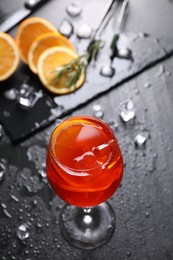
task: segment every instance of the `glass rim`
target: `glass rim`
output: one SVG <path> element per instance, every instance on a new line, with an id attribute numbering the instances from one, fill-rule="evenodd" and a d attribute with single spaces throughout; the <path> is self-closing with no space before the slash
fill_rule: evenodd
<path id="1" fill-rule="evenodd" d="M 117 140 L 113 132 L 113 131 L 107 123 L 103 120 L 94 116 L 90 115 L 81 114 L 79 115 L 72 116 L 61 121 L 54 129 L 51 135 L 49 144 L 48 149 L 48 150 L 51 154 L 51 156 L 55 162 L 63 168 L 63 170 L 69 170 L 71 175 L 75 175 L 75 172 L 77 172 L 79 177 L 80 176 L 84 176 L 89 175 L 90 172 L 96 169 L 104 169 L 104 168 L 111 160 L 113 154 L 115 154 L 115 150 L 112 151 L 112 152 L 105 163 L 101 164 L 98 165 L 98 166 L 90 168 L 81 168 L 79 169 L 70 167 L 66 165 L 59 160 L 55 154 L 53 150 L 53 139 L 54 133 L 58 130 L 56 129 L 65 122 L 70 121 L 71 121 L 76 118 L 76 119 L 81 118 L 85 120 L 85 119 L 87 120 L 89 118 L 94 119 L 98 124 L 100 127 L 100 122 L 105 125 L 110 132 L 112 136 L 112 140 L 114 140 L 114 146 L 116 150 L 116 146 Z M 80 171 L 81 173 L 81 175 L 79 173 Z"/>

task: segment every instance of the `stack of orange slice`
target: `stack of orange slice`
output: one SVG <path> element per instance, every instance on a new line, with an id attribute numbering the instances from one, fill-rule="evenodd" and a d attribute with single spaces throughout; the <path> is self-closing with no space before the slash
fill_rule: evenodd
<path id="1" fill-rule="evenodd" d="M 66 75 L 62 75 L 61 79 L 57 83 L 52 79 L 55 77 L 59 67 L 61 67 L 74 59 L 78 57 L 74 47 L 68 39 L 59 33 L 55 26 L 45 19 L 38 17 L 32 17 L 26 19 L 18 26 L 15 37 L 16 45 L 13 39 L 7 41 L 9 45 L 9 42 L 13 47 L 13 51 L 16 55 L 14 59 L 15 61 L 15 65 L 13 65 L 11 70 L 5 66 L 6 70 L 10 72 L 6 74 L 0 70 L 0 80 L 6 79 L 13 74 L 17 67 L 19 62 L 19 54 L 22 61 L 29 66 L 33 73 L 38 74 L 38 75 L 44 87 L 53 93 L 58 94 L 66 94 L 72 92 L 78 88 L 84 83 L 85 79 L 85 71 L 83 70 L 77 83 L 76 86 L 66 87 L 65 83 L 66 79 Z M 0 44 L 2 38 L 0 34 Z M 12 45 L 12 40 L 14 44 Z"/>
<path id="2" fill-rule="evenodd" d="M 56 72 L 60 66 L 64 65 L 68 63 L 74 59 L 78 57 L 73 46 L 69 40 L 58 32 L 57 30 L 51 23 L 44 19 L 39 17 L 33 17 L 27 19 L 19 25 L 18 29 L 16 33 L 16 42 L 19 49 L 21 58 L 30 68 L 34 73 L 38 75 L 43 85 L 51 92 L 55 94 L 66 94 L 72 92 L 78 88 L 84 83 L 85 77 L 85 73 L 83 72 L 75 87 L 73 86 L 68 89 L 65 85 L 66 75 L 63 75 L 58 83 L 53 80 L 56 76 Z"/>

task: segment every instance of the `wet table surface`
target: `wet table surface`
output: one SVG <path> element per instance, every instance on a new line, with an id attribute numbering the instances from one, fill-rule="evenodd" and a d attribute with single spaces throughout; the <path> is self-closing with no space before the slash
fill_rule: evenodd
<path id="1" fill-rule="evenodd" d="M 105 246 L 92 250 L 80 250 L 69 245 L 62 237 L 59 227 L 59 215 L 64 202 L 55 195 L 48 184 L 45 172 L 45 159 L 47 146 L 51 133 L 58 122 L 58 118 L 48 126 L 22 141 L 16 144 L 12 142 L 2 123 L 0 131 L 0 260 L 13 259 L 21 260 L 26 259 L 63 259 L 124 259 L 164 259 L 173 260 L 173 176 L 172 172 L 173 166 L 173 100 L 173 60 L 172 56 L 173 44 L 173 34 L 172 30 L 173 18 L 173 2 L 168 0 L 140 1 L 130 0 L 127 19 L 123 31 L 124 35 L 149 35 L 149 39 L 153 39 L 151 43 L 151 59 L 147 59 L 146 65 L 140 69 L 124 76 L 118 81 L 116 77 L 110 82 L 105 80 L 97 82 L 94 78 L 90 82 L 91 87 L 97 83 L 97 87 L 104 85 L 102 91 L 94 93 L 86 101 L 82 95 L 80 100 L 73 95 L 61 97 L 57 97 L 58 101 L 66 107 L 67 115 L 88 114 L 99 116 L 110 124 L 119 141 L 124 160 L 124 174 L 122 185 L 109 201 L 116 213 L 116 229 L 112 238 Z M 32 15 L 46 18 L 58 27 L 65 16 L 65 9 L 71 1 L 51 0 Z M 99 14 L 88 17 L 90 7 L 97 5 L 101 10 L 106 1 L 78 1 L 86 12 L 83 17 L 91 26 L 95 24 Z M 135 118 L 126 124 L 120 116 L 120 104 L 130 100 L 134 106 Z M 18 1 L 14 4 L 6 0 L 1 0 L 0 6 L 1 20 L 19 8 L 24 1 Z M 140 143 L 139 135 L 146 138 L 144 144 Z M 15 28 L 8 33 L 15 35 Z M 145 51 L 141 48 L 141 53 L 145 56 Z M 22 227 L 26 230 L 21 232 Z"/>

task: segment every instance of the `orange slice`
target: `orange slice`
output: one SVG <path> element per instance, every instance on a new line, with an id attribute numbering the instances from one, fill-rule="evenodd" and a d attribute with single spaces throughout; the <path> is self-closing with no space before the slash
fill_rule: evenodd
<path id="1" fill-rule="evenodd" d="M 57 84 L 55 80 L 57 73 L 58 69 L 63 65 L 67 64 L 78 57 L 78 55 L 74 52 L 68 48 L 56 46 L 48 49 L 43 52 L 40 57 L 38 61 L 38 74 L 41 81 L 46 88 L 51 92 L 55 94 L 66 94 L 74 91 L 80 87 L 84 83 L 85 79 L 85 70 L 83 69 L 77 82 L 75 86 L 74 85 L 67 87 L 65 83 L 67 79 L 67 75 L 65 74 L 61 77 Z"/>
<path id="2" fill-rule="evenodd" d="M 5 33 L 1 32 L 0 33 L 0 81 L 6 80 L 8 78 L 15 72 L 19 64 L 20 59 L 19 57 L 19 53 L 16 45 L 15 42 L 11 36 Z"/>
<path id="3" fill-rule="evenodd" d="M 27 64 L 28 62 L 28 53 L 31 46 L 31 45 L 36 38 L 42 34 L 50 32 L 56 32 L 58 33 L 57 29 L 48 21 L 40 17 L 33 17 L 25 19 L 19 26 L 18 26 L 15 37 L 16 43 L 19 49 L 20 55 L 22 60 Z"/>
<path id="4" fill-rule="evenodd" d="M 58 33 L 46 33 L 36 38 L 36 39 L 32 44 L 29 50 L 28 57 L 28 63 L 31 70 L 36 74 L 37 74 L 37 66 L 38 60 L 41 54 L 47 49 L 51 47 L 58 46 L 64 46 L 69 48 L 73 51 L 75 51 L 74 47 L 68 39 L 62 35 Z"/>

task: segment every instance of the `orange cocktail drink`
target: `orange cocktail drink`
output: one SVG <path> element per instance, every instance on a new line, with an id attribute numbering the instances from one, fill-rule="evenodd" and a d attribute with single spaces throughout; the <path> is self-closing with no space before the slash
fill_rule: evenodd
<path id="1" fill-rule="evenodd" d="M 72 117 L 64 121 L 56 127 L 52 134 L 48 148 L 47 159 L 47 175 L 51 186 L 57 195 L 69 204 L 70 204 L 80 207 L 89 207 L 97 205 L 105 201 L 112 196 L 118 187 L 121 181 L 123 172 L 123 161 L 120 149 L 116 138 L 113 132 L 105 122 L 92 116 L 81 115 L 79 116 Z"/>

